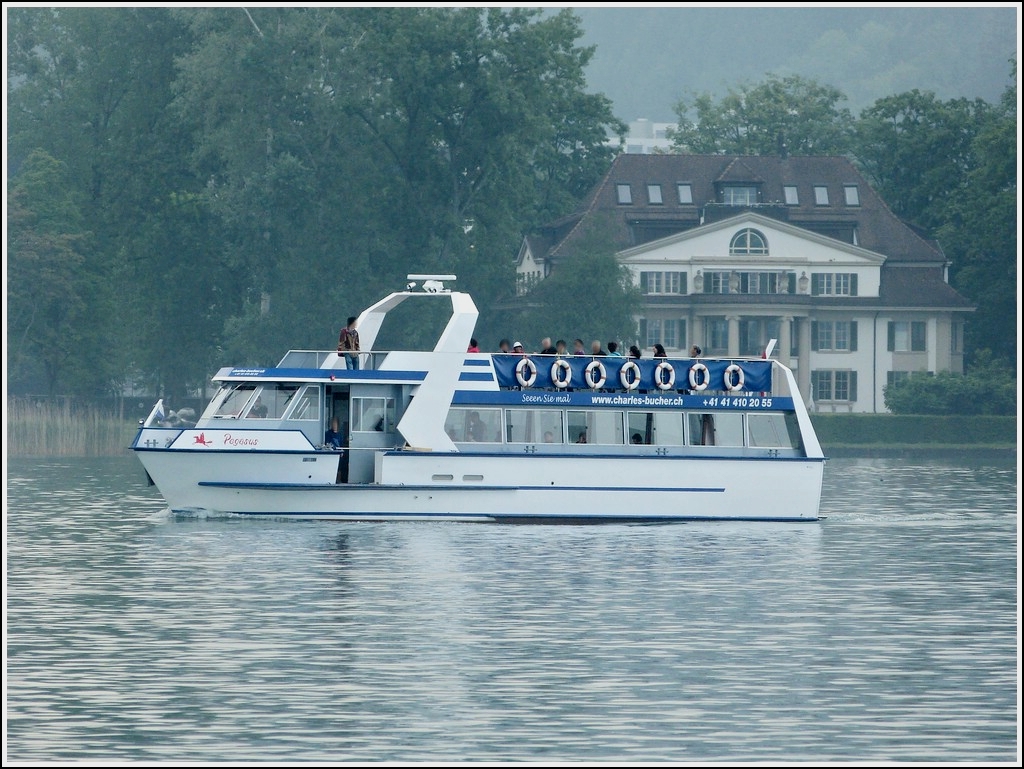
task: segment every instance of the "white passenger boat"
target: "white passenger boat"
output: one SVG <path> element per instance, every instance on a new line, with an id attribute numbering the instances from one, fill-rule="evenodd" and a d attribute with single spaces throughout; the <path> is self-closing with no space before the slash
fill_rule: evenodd
<path id="1" fill-rule="evenodd" d="M 289 351 L 275 368 L 222 368 L 213 380 L 221 386 L 194 426 L 162 427 L 162 401 L 140 427 L 132 447 L 173 511 L 212 511 L 253 516 L 348 520 L 439 520 L 515 522 L 652 522 L 704 520 L 817 521 L 825 460 L 791 370 L 773 359 L 666 359 L 466 353 L 479 312 L 468 294 L 443 288 L 455 276 L 408 276 L 428 289 L 396 291 L 362 312 L 357 322 L 363 348 L 360 369 L 348 369 L 335 351 Z M 388 312 L 412 297 L 451 304 L 451 315 L 432 351 L 381 351 L 373 346 Z M 342 448 L 325 446 L 325 432 L 335 417 L 341 426 Z"/>

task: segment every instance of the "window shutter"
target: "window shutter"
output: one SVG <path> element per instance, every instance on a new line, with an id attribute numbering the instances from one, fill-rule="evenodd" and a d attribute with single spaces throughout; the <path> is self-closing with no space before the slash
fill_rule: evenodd
<path id="1" fill-rule="evenodd" d="M 849 372 L 849 400 L 854 403 L 857 399 L 857 372 L 854 370 Z"/>
<path id="2" fill-rule="evenodd" d="M 891 352 L 895 350 L 895 326 L 894 322 L 890 321 L 887 325 L 888 329 L 887 336 L 887 350 Z"/>
<path id="3" fill-rule="evenodd" d="M 821 293 L 822 275 L 816 273 L 812 273 L 811 280 L 811 295 L 818 295 Z"/>
<path id="4" fill-rule="evenodd" d="M 645 318 L 641 318 L 639 324 L 640 329 L 639 340 L 641 348 L 645 348 L 647 343 L 647 321 Z"/>
<path id="5" fill-rule="evenodd" d="M 688 273 L 684 272 L 680 272 L 680 293 L 684 295 L 688 293 L 687 287 L 688 277 Z"/>
<path id="6" fill-rule="evenodd" d="M 858 275 L 854 272 L 850 277 L 850 296 L 858 296 Z"/>
<path id="7" fill-rule="evenodd" d="M 641 294 L 645 295 L 649 293 L 649 272 L 640 272 L 640 284 Z"/>
<path id="8" fill-rule="evenodd" d="M 818 351 L 819 347 L 818 342 L 818 321 L 811 321 L 811 351 Z"/>
<path id="9" fill-rule="evenodd" d="M 687 340 L 686 327 L 686 319 L 678 319 L 678 327 L 677 346 L 681 349 L 688 351 L 690 346 Z"/>
<path id="10" fill-rule="evenodd" d="M 916 321 L 911 323 L 911 332 L 912 336 L 911 345 L 911 350 L 917 352 L 926 351 L 926 324 L 923 322 Z"/>
<path id="11" fill-rule="evenodd" d="M 850 322 L 849 345 L 850 352 L 857 352 L 857 321 L 855 320 Z"/>
<path id="12" fill-rule="evenodd" d="M 792 295 L 796 293 L 796 282 L 797 278 L 795 273 L 788 273 L 788 293 Z"/>

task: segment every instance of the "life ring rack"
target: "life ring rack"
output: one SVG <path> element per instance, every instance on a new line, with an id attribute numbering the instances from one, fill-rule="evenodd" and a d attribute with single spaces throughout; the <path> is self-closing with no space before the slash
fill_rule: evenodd
<path id="1" fill-rule="evenodd" d="M 555 387 L 559 389 L 566 389 L 571 384 L 572 376 L 572 370 L 570 364 L 566 360 L 559 358 L 553 362 L 550 372 L 551 379 Z M 565 378 L 561 379 L 560 372 L 565 371 Z"/>
<path id="2" fill-rule="evenodd" d="M 674 369 L 669 362 L 663 360 L 655 367 L 654 378 L 656 387 L 661 390 L 668 390 L 674 387 L 676 376 Z M 663 378 L 663 374 L 667 369 L 668 377 L 667 381 Z"/>
<path id="3" fill-rule="evenodd" d="M 636 389 L 640 385 L 641 372 L 640 368 L 633 360 L 627 360 L 621 368 L 619 374 L 619 379 L 623 388 L 629 391 Z M 629 375 L 632 372 L 633 379 L 630 382 Z"/>
<path id="4" fill-rule="evenodd" d="M 688 377 L 691 390 L 702 391 L 707 388 L 709 381 L 709 374 L 707 366 L 702 363 L 695 363 L 690 368 Z M 698 373 L 703 377 L 698 384 L 697 377 Z"/>
<path id="5" fill-rule="evenodd" d="M 602 362 L 593 359 L 586 367 L 584 371 L 584 379 L 590 388 L 597 390 L 603 387 L 607 378 L 606 370 Z M 598 372 L 598 376 L 595 380 L 594 375 L 595 370 Z"/>
<path id="6" fill-rule="evenodd" d="M 743 369 L 737 364 L 733 363 L 725 369 L 723 377 L 726 390 L 731 392 L 743 389 L 745 378 Z M 738 375 L 734 385 L 733 380 L 734 374 Z"/>
<path id="7" fill-rule="evenodd" d="M 537 376 L 537 368 L 533 361 L 529 358 L 525 357 L 517 363 L 515 370 L 516 378 L 520 386 L 526 388 L 532 387 L 536 380 Z M 524 374 L 525 369 L 529 369 L 529 375 Z"/>

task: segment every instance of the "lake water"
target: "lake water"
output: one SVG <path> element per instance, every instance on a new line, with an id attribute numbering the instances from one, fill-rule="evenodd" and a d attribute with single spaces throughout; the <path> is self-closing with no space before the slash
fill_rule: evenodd
<path id="1" fill-rule="evenodd" d="M 7 468 L 5 762 L 506 761 L 724 761 L 729 762 L 954 761 L 1019 763 L 1019 503 L 1017 459 L 832 459 L 827 466 L 821 522 L 810 524 L 705 523 L 661 525 L 557 526 L 269 521 L 170 515 L 135 458 L 10 461 Z"/>

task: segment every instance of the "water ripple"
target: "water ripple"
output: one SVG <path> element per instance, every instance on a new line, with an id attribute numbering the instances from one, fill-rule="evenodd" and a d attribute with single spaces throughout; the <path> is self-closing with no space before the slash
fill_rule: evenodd
<path id="1" fill-rule="evenodd" d="M 441 523 L 327 523 L 170 515 L 133 461 L 119 459 L 16 464 L 8 469 L 7 590 L 7 759 L 21 761 L 733 761 L 1013 761 L 1017 748 L 1017 478 L 1015 466 L 833 459 L 828 465 L 821 524 L 700 523 L 665 526 L 514 527 Z"/>

